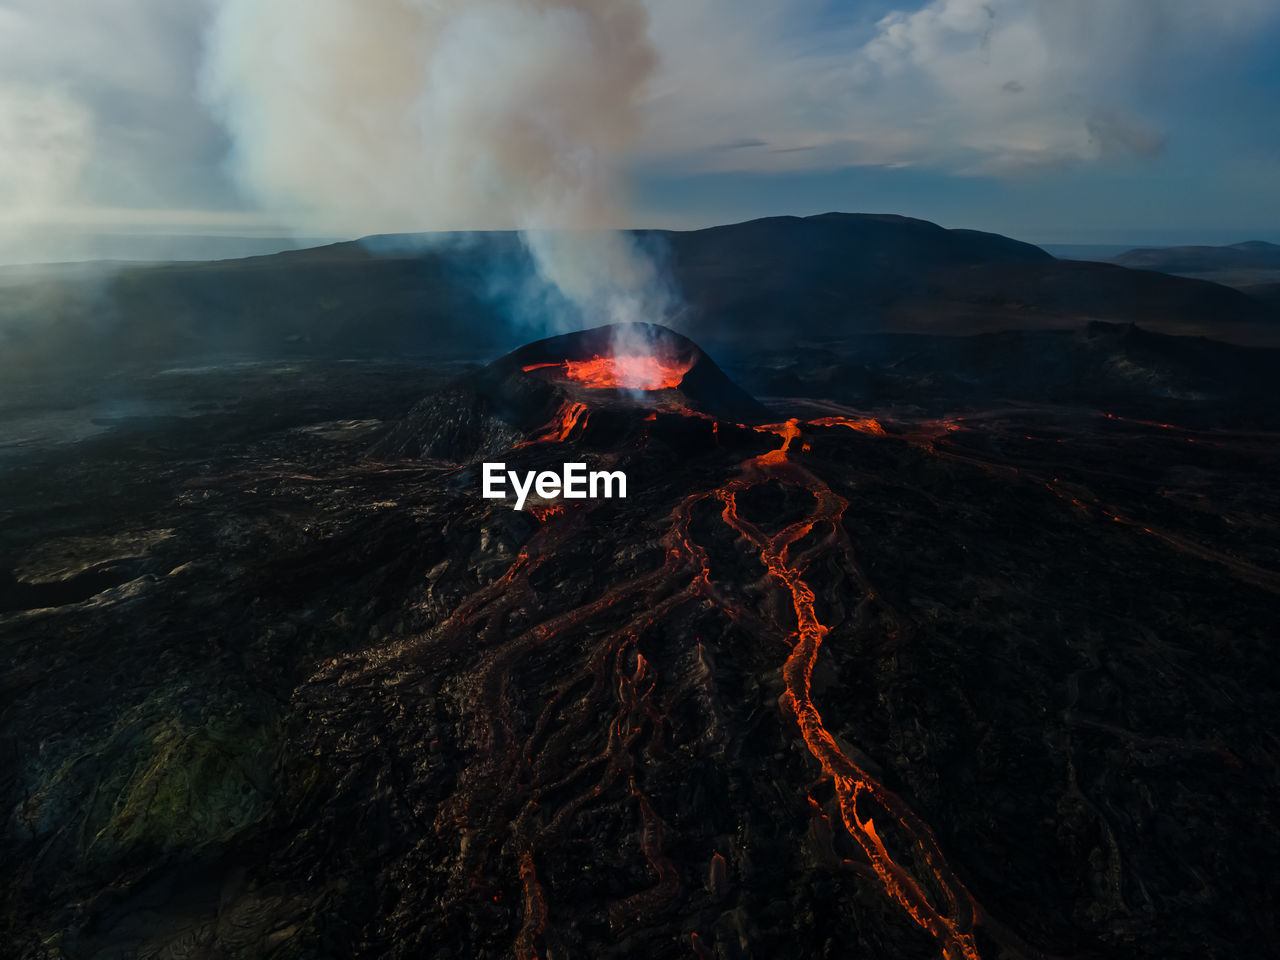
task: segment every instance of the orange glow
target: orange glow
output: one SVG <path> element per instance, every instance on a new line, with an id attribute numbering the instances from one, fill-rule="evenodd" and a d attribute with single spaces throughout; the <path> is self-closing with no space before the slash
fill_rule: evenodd
<path id="1" fill-rule="evenodd" d="M 535 504 L 528 507 L 530 513 L 534 515 L 539 522 L 545 523 L 564 512 L 564 506 L 556 504 Z"/>
<path id="2" fill-rule="evenodd" d="M 549 431 L 545 439 L 557 442 L 563 442 L 580 423 L 584 423 L 588 414 L 586 406 L 580 403 L 567 404 L 561 411 L 557 420 L 553 422 L 554 429 Z"/>
<path id="3" fill-rule="evenodd" d="M 542 935 L 546 922 L 547 910 L 531 852 L 526 851 L 522 857 L 519 869 L 520 876 L 524 889 L 524 921 L 515 944 L 515 952 L 518 960 L 539 960 L 535 944 L 536 939 Z"/>
<path id="4" fill-rule="evenodd" d="M 527 365 L 523 368 L 524 372 L 552 368 L 561 369 L 565 378 L 592 389 L 620 389 L 650 391 L 677 388 L 692 364 L 658 356 L 646 355 L 597 356 L 589 360 Z"/>
<path id="5" fill-rule="evenodd" d="M 1131 423 L 1138 425 L 1153 427 L 1166 430 L 1177 430 L 1184 429 L 1172 424 L 1163 423 L 1147 420 L 1137 419 L 1125 417 L 1109 413 L 1105 413 L 1105 418 L 1112 420 Z"/>
<path id="6" fill-rule="evenodd" d="M 567 402 L 562 405 L 553 419 L 543 428 L 541 433 L 529 440 L 524 441 L 516 445 L 516 449 L 539 443 L 558 442 L 566 442 L 577 427 L 585 425 L 589 416 L 589 410 L 585 404 L 574 402 Z"/>
<path id="7" fill-rule="evenodd" d="M 873 418 L 862 418 L 854 419 L 839 417 L 828 417 L 811 421 L 810 425 L 821 426 L 843 426 L 856 431 L 881 436 L 887 435 L 885 430 L 879 421 Z"/>
<path id="8" fill-rule="evenodd" d="M 801 431 L 797 420 L 793 419 L 783 424 L 770 425 L 756 428 L 757 432 L 766 432 L 775 433 L 783 439 L 783 443 L 781 447 L 760 456 L 753 462 L 762 465 L 776 465 L 784 463 L 787 459 L 787 454 L 793 441 L 800 436 Z"/>

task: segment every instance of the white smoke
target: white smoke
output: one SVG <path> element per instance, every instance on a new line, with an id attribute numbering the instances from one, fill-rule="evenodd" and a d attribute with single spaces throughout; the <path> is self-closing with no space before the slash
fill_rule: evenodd
<path id="1" fill-rule="evenodd" d="M 221 0 L 211 29 L 203 81 L 206 97 L 233 136 L 233 174 L 263 207 L 316 234 L 513 228 L 520 229 L 542 275 L 589 317 L 603 320 L 662 319 L 669 301 L 656 268 L 619 229 L 628 211 L 624 166 L 639 133 L 639 103 L 656 61 L 642 0 L 260 0 Z"/>

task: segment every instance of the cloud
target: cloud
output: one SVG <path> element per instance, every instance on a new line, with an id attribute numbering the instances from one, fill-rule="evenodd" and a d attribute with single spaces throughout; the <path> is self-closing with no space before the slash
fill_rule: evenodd
<path id="1" fill-rule="evenodd" d="M 1141 158 L 1153 157 L 1164 149 L 1165 137 L 1126 117 L 1104 108 L 1097 108 L 1086 121 L 1086 128 L 1101 156 L 1129 155 Z"/>
<path id="2" fill-rule="evenodd" d="M 236 192 L 218 170 L 219 156 L 225 149 L 225 134 L 195 99 L 195 77 L 207 7 L 199 0 L 0 0 L 0 198 L 10 233 L 16 223 L 65 219 L 64 212 L 91 206 L 150 208 L 227 207 L 237 204 Z"/>
<path id="3" fill-rule="evenodd" d="M 860 165 L 914 165 L 962 175 L 1023 175 L 1124 156 L 1144 158 L 1158 154 L 1166 136 L 1142 116 L 1163 81 L 1201 71 L 1250 39 L 1258 29 L 1280 19 L 1280 5 L 1268 0 L 1016 0 L 935 0 L 917 7 L 888 10 L 872 24 L 852 22 L 826 29 L 817 23 L 825 5 L 798 0 L 785 18 L 760 0 L 689 0 L 671 5 L 653 2 L 655 41 L 663 59 L 651 108 L 645 163 L 659 170 L 786 172 Z M 714 144 L 761 139 L 768 147 L 727 152 L 708 149 Z"/>
<path id="4" fill-rule="evenodd" d="M 80 103 L 56 90 L 9 84 L 0 86 L 0 204 L 12 217 L 40 210 L 71 195 L 77 188 L 91 152 L 92 135 L 92 115 Z"/>

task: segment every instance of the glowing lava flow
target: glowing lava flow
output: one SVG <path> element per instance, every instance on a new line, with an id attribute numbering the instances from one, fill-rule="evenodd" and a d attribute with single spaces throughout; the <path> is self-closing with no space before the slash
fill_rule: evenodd
<path id="1" fill-rule="evenodd" d="M 781 700 L 796 719 L 808 749 L 834 783 L 845 828 L 862 849 L 887 892 L 916 923 L 935 937 L 946 960 L 978 960 L 972 931 L 978 912 L 969 894 L 947 864 L 929 828 L 912 813 L 901 800 L 845 754 L 825 727 L 811 696 L 811 679 L 819 649 L 828 630 L 816 617 L 814 592 L 802 578 L 799 565 L 789 561 L 790 547 L 810 534 L 818 524 L 830 524 L 837 540 L 847 547 L 840 521 L 848 504 L 812 473 L 787 459 L 788 450 L 801 431 L 797 420 L 767 428 L 783 438 L 783 445 L 746 463 L 741 477 L 719 490 L 724 520 L 758 548 L 769 574 L 790 593 L 797 621 L 793 651 L 782 668 L 786 688 Z M 819 504 L 809 518 L 792 524 L 770 538 L 738 514 L 737 495 L 764 478 L 787 480 L 809 491 Z M 890 855 L 872 817 L 859 814 L 859 799 L 874 802 L 906 839 L 917 869 L 925 871 L 946 902 L 940 905 L 932 901 L 924 884 Z"/>
<path id="2" fill-rule="evenodd" d="M 436 829 L 462 838 L 452 896 L 462 901 L 487 887 L 495 858 L 508 853 L 517 865 L 525 917 L 511 947 L 520 960 L 562 952 L 537 862 L 545 853 L 562 848 L 576 818 L 622 788 L 636 819 L 636 845 L 653 877 L 653 886 L 611 902 L 606 913 L 614 930 L 645 922 L 676 901 L 681 875 L 662 848 L 667 830 L 655 800 L 645 793 L 644 757 L 660 747 L 671 722 L 661 709 L 639 645 L 650 630 L 689 605 L 707 604 L 760 638 L 787 640 L 780 705 L 796 721 L 803 743 L 835 790 L 841 822 L 867 862 L 841 860 L 829 841 L 832 830 L 818 810 L 810 830 L 826 838 L 824 863 L 873 879 L 912 921 L 935 938 L 944 960 L 979 960 L 972 929 L 981 917 L 980 909 L 947 863 L 930 828 L 894 793 L 841 749 L 812 700 L 811 677 L 828 627 L 819 620 L 816 595 L 803 575 L 820 551 L 834 550 L 836 562 L 863 593 L 859 617 L 875 596 L 855 558 L 842 522 L 848 503 L 794 457 L 803 444 L 803 426 L 795 421 L 755 429 L 782 438 L 780 445 L 743 462 L 736 476 L 721 486 L 683 498 L 664 522 L 662 563 L 567 609 L 536 614 L 543 606 L 531 578 L 581 533 L 591 509 L 547 513 L 506 574 L 462 601 L 431 639 L 447 650 L 476 650 L 479 662 L 454 682 L 477 751 L 449 801 L 439 810 Z M 719 504 L 719 517 L 762 561 L 768 578 L 790 601 L 796 622 L 783 624 L 769 612 L 758 616 L 722 594 L 711 576 L 711 557 L 692 535 L 694 510 L 705 504 Z M 587 651 L 581 669 L 565 674 L 529 729 L 513 707 L 519 691 L 510 686 L 525 659 L 573 632 Z M 738 511 L 742 496 L 760 484 L 778 484 L 807 492 L 814 503 L 808 516 L 768 535 Z M 585 412 L 568 403 L 543 440 L 565 440 Z M 614 705 L 605 734 L 591 734 Z M 696 663 L 710 676 L 700 643 Z"/>
<path id="3" fill-rule="evenodd" d="M 580 425 L 584 426 L 589 416 L 589 411 L 585 403 L 567 402 L 561 406 L 556 415 L 543 429 L 539 435 L 515 445 L 517 449 L 540 443 L 555 442 L 565 442 Z"/>
<path id="4" fill-rule="evenodd" d="M 677 388 L 692 365 L 688 363 L 651 355 L 596 356 L 589 360 L 534 364 L 523 367 L 524 373 L 541 369 L 560 369 L 565 378 L 592 389 L 615 389 L 649 391 Z"/>
<path id="5" fill-rule="evenodd" d="M 809 425 L 821 426 L 843 426 L 855 431 L 881 436 L 888 435 L 880 422 L 873 418 L 865 418 L 853 419 L 842 417 L 829 417 L 808 421 Z"/>

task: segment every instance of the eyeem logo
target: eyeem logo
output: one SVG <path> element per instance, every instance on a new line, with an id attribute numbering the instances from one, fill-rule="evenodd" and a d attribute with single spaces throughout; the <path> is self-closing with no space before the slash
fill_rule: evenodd
<path id="1" fill-rule="evenodd" d="M 544 499 L 564 498 L 570 499 L 627 498 L 626 474 L 621 471 L 598 471 L 587 473 L 586 463 L 564 463 L 561 472 L 545 471 L 538 473 L 527 471 L 522 478 L 516 471 L 506 471 L 506 464 L 502 462 L 485 462 L 482 468 L 482 497 L 489 499 L 507 499 L 506 487 L 508 480 L 516 497 L 514 509 L 521 511 L 531 491 Z"/>

